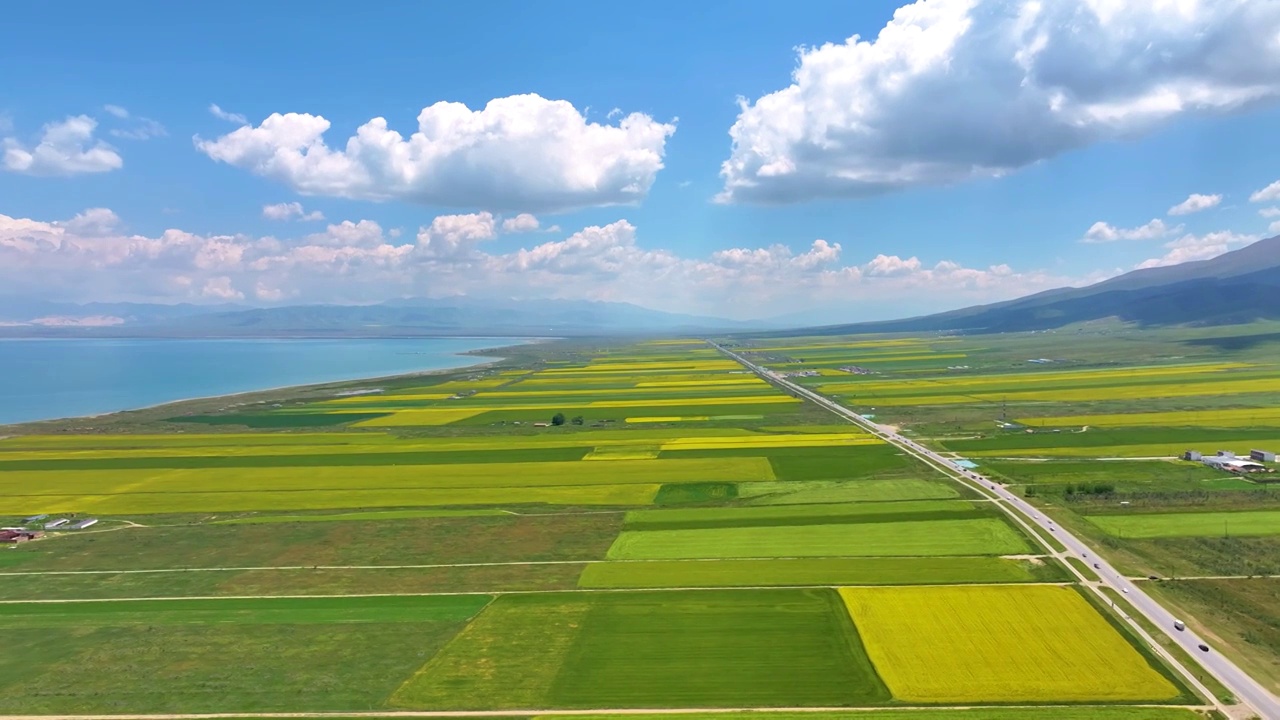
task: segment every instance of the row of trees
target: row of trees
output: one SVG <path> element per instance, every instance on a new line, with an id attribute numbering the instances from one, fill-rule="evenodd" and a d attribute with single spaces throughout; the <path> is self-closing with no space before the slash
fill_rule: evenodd
<path id="1" fill-rule="evenodd" d="M 566 416 L 561 412 L 557 412 L 551 419 L 551 424 L 554 426 L 561 426 L 566 424 Z M 583 416 L 579 415 L 574 417 L 569 421 L 571 424 L 580 426 L 583 425 L 585 421 Z"/>

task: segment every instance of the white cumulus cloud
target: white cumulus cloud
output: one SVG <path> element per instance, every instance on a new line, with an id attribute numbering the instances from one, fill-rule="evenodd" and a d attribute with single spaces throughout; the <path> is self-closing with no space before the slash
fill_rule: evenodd
<path id="1" fill-rule="evenodd" d="M 1168 214 L 1174 216 L 1191 214 L 1215 207 L 1220 204 L 1222 197 L 1220 194 L 1209 195 L 1193 193 L 1180 203 L 1172 207 L 1168 210 Z"/>
<path id="2" fill-rule="evenodd" d="M 497 237 L 495 217 L 487 211 L 475 214 L 449 215 L 435 217 L 429 226 L 421 229 L 417 236 L 418 247 L 424 257 L 458 259 L 471 255 L 479 243 Z"/>
<path id="3" fill-rule="evenodd" d="M 299 202 L 289 202 L 264 205 L 262 209 L 263 217 L 272 220 L 285 220 L 296 219 L 302 221 L 315 221 L 324 220 L 324 215 L 319 211 L 313 211 L 307 212 Z"/>
<path id="4" fill-rule="evenodd" d="M 45 125 L 38 143 L 33 147 L 28 147 L 15 138 L 7 137 L 0 144 L 3 148 L 3 167 L 10 171 L 29 175 L 60 176 L 104 172 L 118 169 L 123 166 L 122 157 L 109 145 L 93 137 L 98 122 L 86 115 L 78 115 Z"/>
<path id="5" fill-rule="evenodd" d="M 1133 228 L 1119 228 L 1102 221 L 1094 223 L 1086 232 L 1081 241 L 1085 243 L 1102 243 L 1131 240 L 1147 240 L 1156 239 L 1172 233 L 1178 232 L 1182 227 L 1181 225 L 1170 228 L 1161 220 L 1156 218 L 1143 225 Z"/>
<path id="6" fill-rule="evenodd" d="M 211 158 L 284 183 L 300 193 L 381 201 L 393 199 L 451 207 L 483 207 L 504 210 L 552 211 L 636 202 L 645 196 L 662 166 L 666 140 L 676 127 L 636 112 L 621 118 L 616 125 L 591 123 L 571 103 L 528 94 L 493 99 L 482 109 L 473 111 L 461 103 L 440 102 L 425 108 L 418 114 L 416 131 L 406 138 L 379 116 L 362 125 L 343 147 L 330 147 L 323 139 L 331 124 L 325 117 L 302 113 L 272 114 L 257 126 L 247 125 L 213 140 L 195 138 L 196 147 Z"/>
<path id="7" fill-rule="evenodd" d="M 1209 259 L 1260 240 L 1258 235 L 1236 233 L 1228 231 L 1219 231 L 1201 235 L 1187 234 L 1166 244 L 1167 253 L 1161 257 L 1149 259 L 1137 265 L 1137 269 L 1175 265 L 1190 261 Z"/>
<path id="8" fill-rule="evenodd" d="M 1266 187 L 1252 193 L 1250 197 L 1250 202 L 1258 203 L 1261 202 L 1270 202 L 1280 200 L 1280 180 L 1277 180 Z"/>
<path id="9" fill-rule="evenodd" d="M 626 219 L 585 227 L 563 239 L 536 242 L 508 251 L 490 250 L 485 243 L 497 236 L 501 223 L 489 212 L 439 216 L 418 229 L 415 240 L 402 241 L 371 219 L 330 224 L 323 231 L 291 237 L 191 233 L 174 227 L 155 235 L 130 234 L 111 210 L 95 207 L 67 220 L 51 222 L 0 215 L 0 286 L 11 292 L 54 299 L 225 302 L 372 302 L 412 295 L 479 295 L 532 300 L 550 298 L 622 301 L 677 312 L 694 312 L 743 318 L 766 317 L 809 308 L 853 307 L 849 320 L 902 314 L 997 300 L 1081 281 L 1040 271 L 1016 271 L 1004 264 L 975 269 L 947 259 L 931 263 L 884 254 L 848 258 L 849 248 L 820 238 L 804 246 L 736 247 L 693 258 L 665 248 L 641 245 L 639 229 Z"/>
<path id="10" fill-rule="evenodd" d="M 791 202 L 823 197 L 858 197 L 919 186 L 998 176 L 1098 141 L 1134 136 L 1184 114 L 1227 111 L 1280 96 L 1280 2 L 1165 0 L 1061 0 L 1012 3 L 1007 0 L 924 0 L 899 8 L 877 37 L 801 49 L 790 87 L 741 103 L 741 112 L 730 130 L 733 151 L 720 170 L 725 184 L 719 202 Z"/>
<path id="11" fill-rule="evenodd" d="M 532 232 L 539 229 L 540 223 L 537 217 L 528 213 L 522 213 L 512 217 L 504 219 L 502 223 L 502 228 L 505 233 L 515 233 Z"/>

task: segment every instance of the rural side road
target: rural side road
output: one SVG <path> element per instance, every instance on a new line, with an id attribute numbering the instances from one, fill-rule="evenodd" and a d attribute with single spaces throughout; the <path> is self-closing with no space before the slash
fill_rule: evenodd
<path id="1" fill-rule="evenodd" d="M 1056 538 L 1073 554 L 1091 566 L 1097 564 L 1096 571 L 1103 585 L 1123 594 L 1130 604 L 1153 624 L 1161 629 L 1239 699 L 1264 718 L 1280 719 L 1280 701 L 1227 658 L 1210 648 L 1209 652 L 1200 651 L 1198 645 L 1208 643 L 1188 628 L 1182 631 L 1174 629 L 1174 616 L 1099 556 L 1096 551 L 1056 524 L 1032 505 L 994 481 L 974 472 L 896 432 L 879 425 L 830 399 L 795 383 L 711 341 L 706 342 L 764 379 L 799 397 L 809 400 L 846 419 L 961 482 L 977 487 L 1004 502 L 995 503 L 1016 520 L 1029 520 Z M 1021 512 L 1026 518 L 1019 518 L 1011 509 Z"/>

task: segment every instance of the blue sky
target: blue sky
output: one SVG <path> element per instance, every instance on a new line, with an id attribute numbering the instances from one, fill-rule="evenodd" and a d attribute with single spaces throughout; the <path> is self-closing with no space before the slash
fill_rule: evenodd
<path id="1" fill-rule="evenodd" d="M 47 9 L 11 7 L 0 67 L 15 68 L 0 85 L 0 279 L 12 293 L 51 299 L 271 303 L 370 302 L 405 295 L 474 294 L 623 300 L 665 309 L 752 318 L 810 310 L 817 320 L 879 318 L 995 300 L 1153 264 L 1207 257 L 1276 233 L 1280 170 L 1280 11 L 1270 2 L 1087 1 L 1054 3 L 931 0 L 899 9 L 899 2 L 649 3 L 628 9 L 588 2 L 381 3 L 364 6 L 230 2 L 211 9 L 181 3 L 71 4 L 59 13 L 54 41 Z M 439 107 L 420 147 L 378 131 L 357 151 L 342 152 L 357 129 L 378 117 L 405 139 L 419 130 L 418 113 L 442 101 L 466 106 Z M 1169 213 L 1195 193 L 1195 212 Z"/>

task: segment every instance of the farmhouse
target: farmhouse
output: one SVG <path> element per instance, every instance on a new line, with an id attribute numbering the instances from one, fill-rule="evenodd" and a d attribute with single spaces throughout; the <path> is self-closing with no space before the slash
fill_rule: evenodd
<path id="1" fill-rule="evenodd" d="M 86 518 L 75 523 L 67 527 L 68 530 L 79 530 L 84 529 L 96 524 L 99 521 L 95 518 Z"/>
<path id="2" fill-rule="evenodd" d="M 65 518 L 59 518 L 46 523 L 44 524 L 45 529 L 54 529 L 59 528 L 69 523 L 69 520 Z"/>
<path id="3" fill-rule="evenodd" d="M 1250 450 L 1250 459 L 1260 462 L 1276 462 L 1276 453 L 1271 451 L 1259 450 Z"/>
<path id="4" fill-rule="evenodd" d="M 0 543 L 20 543 L 29 541 L 39 537 L 43 534 L 37 531 L 7 530 L 0 530 Z"/>

